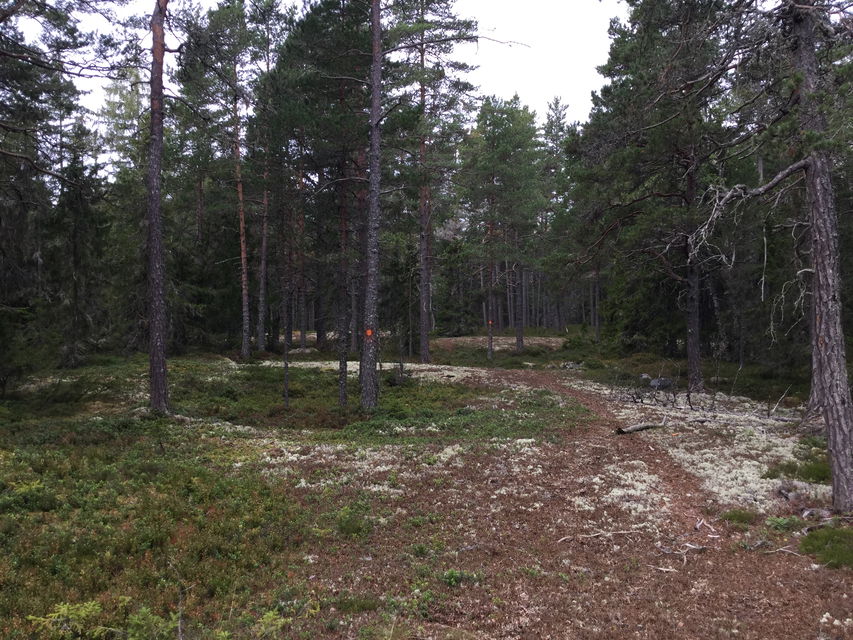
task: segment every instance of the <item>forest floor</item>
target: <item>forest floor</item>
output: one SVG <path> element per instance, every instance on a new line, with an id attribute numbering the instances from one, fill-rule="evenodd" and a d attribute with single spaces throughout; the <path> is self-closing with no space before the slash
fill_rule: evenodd
<path id="1" fill-rule="evenodd" d="M 327 416 L 323 428 L 280 428 L 284 408 L 255 398 L 249 412 L 241 391 L 262 394 L 280 379 L 279 361 L 240 365 L 223 357 L 173 363 L 178 417 L 165 425 L 139 427 L 141 452 L 131 462 L 143 468 L 152 447 L 161 450 L 163 463 L 147 471 L 152 486 L 140 489 L 135 475 L 109 512 L 127 510 L 109 530 L 123 529 L 133 545 L 118 535 L 93 541 L 150 568 L 147 574 L 113 559 L 112 575 L 82 578 L 85 566 L 103 564 L 103 548 L 45 572 L 18 537 L 36 539 L 47 529 L 54 537 L 70 514 L 11 500 L 22 485 L 34 494 L 74 492 L 53 481 L 55 460 L 37 459 L 46 445 L 89 472 L 93 459 L 110 457 L 102 448 L 78 461 L 62 447 L 104 446 L 85 429 L 114 420 L 120 433 L 138 405 L 144 369 L 130 366 L 128 376 L 138 386 L 108 403 L 90 399 L 78 407 L 76 435 L 34 437 L 14 421 L 3 441 L 4 490 L 0 504 L 6 557 L 0 562 L 0 587 L 7 592 L 5 637 L 31 637 L 23 614 L 36 615 L 44 637 L 60 637 L 60 626 L 88 614 L 56 607 L 56 602 L 88 601 L 100 603 L 84 625 L 118 617 L 117 596 L 147 602 L 148 614 L 123 615 L 152 637 L 175 637 L 177 623 L 187 638 L 644 638 L 853 638 L 853 570 L 829 568 L 799 548 L 802 532 L 828 518 L 828 486 L 773 476 L 772 469 L 795 469 L 803 447 L 793 410 L 720 394 L 689 397 L 592 382 L 581 370 L 406 365 L 412 379 L 384 390 L 385 413 L 341 426 L 321 406 L 302 407 L 323 374 L 327 391 L 335 389 L 330 362 L 293 362 L 293 413 Z M 133 511 L 159 499 L 176 520 L 158 519 L 159 533 L 150 533 L 152 513 Z M 634 434 L 616 435 L 616 428 L 643 423 L 661 426 Z M 251 502 L 260 506 L 235 524 L 226 518 Z M 36 393 L 44 381 L 32 380 L 17 394 Z M 34 594 L 9 603 L 9 590 Z M 185 449 L 188 437 L 207 448 Z M 85 534 L 59 542 L 74 547 Z M 155 484 L 174 477 L 174 487 Z M 159 588 L 159 600 L 145 590 Z"/>

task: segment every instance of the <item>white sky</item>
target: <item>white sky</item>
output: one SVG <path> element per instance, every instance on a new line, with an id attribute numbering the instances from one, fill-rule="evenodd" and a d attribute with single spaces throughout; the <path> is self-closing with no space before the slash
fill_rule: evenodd
<path id="1" fill-rule="evenodd" d="M 479 24 L 479 32 L 487 38 L 514 44 L 503 44 L 483 39 L 476 45 L 461 45 L 458 50 L 459 58 L 479 68 L 468 76 L 483 95 L 495 95 L 508 100 L 517 92 L 521 101 L 535 111 L 540 122 L 544 121 L 548 103 L 557 95 L 568 108 L 567 115 L 569 122 L 586 120 L 591 106 L 590 94 L 601 87 L 603 80 L 596 72 L 596 67 L 606 62 L 609 46 L 607 31 L 610 19 L 615 16 L 625 16 L 627 9 L 620 0 L 456 0 L 456 12 L 460 17 L 476 19 Z M 84 83 L 91 93 L 83 98 L 84 105 L 95 111 L 99 110 L 104 95 L 96 88 L 97 82 Z M 149 14 L 153 6 L 152 0 L 134 0 L 121 13 Z M 218 0 L 200 0 L 202 7 L 214 7 Z M 150 48 L 149 37 L 142 42 Z"/>
<path id="2" fill-rule="evenodd" d="M 480 67 L 470 75 L 471 82 L 480 87 L 481 93 L 509 99 L 517 92 L 523 103 L 536 111 L 540 122 L 544 121 L 548 103 L 557 95 L 568 108 L 568 121 L 586 121 L 591 105 L 590 94 L 601 87 L 604 79 L 596 73 L 596 67 L 606 62 L 609 50 L 608 26 L 612 16 L 626 17 L 626 6 L 619 0 L 456 0 L 456 11 L 459 17 L 478 19 L 480 34 L 496 40 L 522 43 L 509 46 L 484 40 L 477 45 L 466 45 L 462 51 L 468 61 Z"/>

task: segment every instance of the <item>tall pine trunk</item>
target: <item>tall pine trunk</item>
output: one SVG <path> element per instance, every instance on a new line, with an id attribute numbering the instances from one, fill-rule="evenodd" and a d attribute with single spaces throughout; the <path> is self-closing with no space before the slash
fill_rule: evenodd
<path id="1" fill-rule="evenodd" d="M 837 215 L 831 178 L 832 168 L 831 158 L 826 150 L 818 148 L 810 150 L 806 172 L 806 187 L 810 221 L 813 268 L 813 356 L 812 373 L 813 383 L 821 397 L 817 399 L 827 427 L 833 494 L 833 505 L 836 510 L 844 512 L 853 510 L 853 409 L 848 381 L 845 344 L 841 315 L 841 289 Z M 818 89 L 817 33 L 819 28 L 814 0 L 801 0 L 801 5 L 791 5 L 795 53 L 795 65 L 802 78 L 800 90 L 800 124 L 804 133 L 826 133 L 827 124 L 815 96 Z"/>
<path id="2" fill-rule="evenodd" d="M 345 182 L 348 175 L 346 152 L 341 153 L 340 170 L 340 180 L 338 188 L 339 226 L 339 246 L 340 253 L 338 265 L 337 286 L 337 302 L 338 306 L 336 327 L 339 364 L 338 383 L 338 403 L 341 408 L 346 408 L 348 404 L 348 392 L 347 388 L 348 370 L 350 309 L 349 298 L 350 271 L 349 256 L 349 217 L 348 196 Z"/>
<path id="3" fill-rule="evenodd" d="M 267 282 L 268 260 L 268 232 L 269 198 L 268 180 L 269 176 L 268 161 L 265 157 L 263 180 L 264 187 L 262 205 L 261 245 L 260 247 L 259 268 L 257 327 L 256 336 L 257 350 L 266 352 L 266 326 L 265 322 L 267 313 Z"/>
<path id="4" fill-rule="evenodd" d="M 524 317 L 523 290 L 524 268 L 519 264 L 514 264 L 511 269 L 513 275 L 515 312 L 514 313 L 515 334 L 516 342 L 516 352 L 521 353 L 524 349 L 524 328 L 525 324 Z"/>
<path id="5" fill-rule="evenodd" d="M 419 355 L 422 363 L 429 363 L 431 359 L 429 348 L 429 335 L 432 328 L 431 254 L 432 236 L 431 193 L 426 165 L 427 157 L 427 132 L 422 130 L 420 138 L 419 151 L 420 178 L 422 182 L 419 191 L 419 220 L 420 228 L 418 250 L 419 272 Z M 425 82 L 422 78 L 419 85 L 421 117 L 421 126 L 426 127 L 426 87 Z M 426 62 L 426 45 L 424 41 L 424 33 L 422 30 L 419 48 L 420 73 L 425 74 Z M 425 2 L 421 0 L 420 9 L 421 13 L 420 20 L 424 22 Z"/>
<path id="6" fill-rule="evenodd" d="M 489 261 L 488 268 L 487 311 L 486 315 L 487 335 L 487 360 L 492 361 L 494 357 L 494 330 L 496 310 L 495 292 L 496 280 L 496 265 L 493 254 L 493 249 L 492 244 L 493 240 L 494 224 L 490 219 L 487 224 L 486 239 L 488 246 Z M 491 212 L 493 205 L 491 200 L 489 206 Z"/>
<path id="7" fill-rule="evenodd" d="M 204 176 L 204 174 L 200 172 L 196 182 L 196 242 L 201 244 L 202 238 L 202 230 L 204 222 L 205 212 Z"/>
<path id="8" fill-rule="evenodd" d="M 692 393 L 704 393 L 704 383 L 701 365 L 701 318 L 700 313 L 701 275 L 697 250 L 689 234 L 685 238 L 687 300 L 686 320 L 687 328 L 687 346 L 688 390 Z M 692 161 L 687 172 L 687 184 L 685 195 L 687 206 L 692 208 L 696 206 L 698 187 L 698 167 L 696 163 L 694 151 Z"/>
<path id="9" fill-rule="evenodd" d="M 432 225 L 431 216 L 430 189 L 428 185 L 421 185 L 420 190 L 419 213 L 420 227 L 418 251 L 419 271 L 419 351 L 421 363 L 429 363 L 431 359 L 429 347 L 429 336 L 432 329 L 432 297 L 431 292 L 432 286 L 431 267 Z M 425 140 L 421 140 L 421 158 L 425 160 Z"/>
<path id="10" fill-rule="evenodd" d="M 688 259 L 686 280 L 687 288 L 687 308 L 686 312 L 687 334 L 687 352 L 688 388 L 691 393 L 701 393 L 705 390 L 701 365 L 701 347 L 700 292 L 700 272 L 695 263 L 695 259 L 692 255 L 692 249 L 688 241 L 687 248 Z"/>
<path id="11" fill-rule="evenodd" d="M 370 74 L 371 105 L 370 110 L 369 187 L 368 212 L 366 226 L 366 273 L 363 320 L 364 332 L 360 368 L 362 408 L 370 410 L 377 407 L 379 390 L 377 367 L 379 347 L 378 305 L 379 287 L 379 233 L 380 219 L 381 121 L 382 61 L 383 63 L 380 0 L 371 0 L 372 64 Z"/>
<path id="12" fill-rule="evenodd" d="M 251 330 L 249 304 L 248 262 L 243 185 L 242 173 L 241 136 L 239 114 L 239 95 L 235 90 L 232 115 L 234 119 L 233 151 L 238 211 L 241 269 L 241 298 L 242 334 L 240 355 L 241 359 L 246 360 L 251 356 Z"/>
<path id="13" fill-rule="evenodd" d="M 152 37 L 151 109 L 149 168 L 147 179 L 148 196 L 148 285 L 150 409 L 157 414 L 169 412 L 166 358 L 166 341 L 167 325 L 165 283 L 165 264 L 163 244 L 163 228 L 161 208 L 161 168 L 163 149 L 163 73 L 165 49 L 165 22 L 168 0 L 156 0 L 155 7 L 151 20 Z"/>

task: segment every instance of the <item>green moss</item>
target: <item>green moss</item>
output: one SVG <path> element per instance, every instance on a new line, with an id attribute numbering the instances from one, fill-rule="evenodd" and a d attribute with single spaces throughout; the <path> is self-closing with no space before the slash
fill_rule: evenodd
<path id="1" fill-rule="evenodd" d="M 337 529 L 341 535 L 349 537 L 362 537 L 368 535 L 372 530 L 372 523 L 368 516 L 370 509 L 369 503 L 360 500 L 346 506 L 341 509 L 338 514 L 336 520 Z"/>
<path id="2" fill-rule="evenodd" d="M 803 528 L 806 523 L 800 518 L 795 516 L 785 517 L 777 517 L 771 516 L 766 519 L 765 523 L 769 529 L 781 532 L 791 532 Z"/>
<path id="3" fill-rule="evenodd" d="M 482 574 L 471 572 L 464 570 L 450 569 L 441 574 L 441 580 L 449 586 L 453 587 L 458 586 L 464 582 L 479 583 L 482 581 Z"/>
<path id="4" fill-rule="evenodd" d="M 822 528 L 813 531 L 804 536 L 800 543 L 801 550 L 807 553 L 816 555 L 820 562 L 830 568 L 848 567 L 853 568 L 853 529 L 845 528 Z"/>
<path id="5" fill-rule="evenodd" d="M 749 510 L 741 509 L 732 509 L 721 514 L 720 519 L 735 525 L 739 525 L 744 528 L 755 523 L 759 517 L 757 513 Z"/>
<path id="6" fill-rule="evenodd" d="M 378 598 L 370 595 L 366 595 L 344 594 L 337 597 L 331 603 L 338 611 L 344 614 L 355 614 L 377 610 L 381 607 L 382 603 Z"/>
<path id="7" fill-rule="evenodd" d="M 797 477 L 807 482 L 819 484 L 831 484 L 831 468 L 828 460 L 816 460 L 802 463 L 799 467 L 797 473 Z"/>

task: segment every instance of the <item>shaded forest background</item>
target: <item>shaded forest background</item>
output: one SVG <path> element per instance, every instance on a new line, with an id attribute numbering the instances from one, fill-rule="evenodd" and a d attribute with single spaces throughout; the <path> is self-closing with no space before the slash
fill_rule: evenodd
<path id="1" fill-rule="evenodd" d="M 476 40 L 476 22 L 455 16 L 451 0 L 397 0 L 384 4 L 379 333 L 387 351 L 429 362 L 429 337 L 514 332 L 519 350 L 529 332 L 561 333 L 578 324 L 610 350 L 651 351 L 673 358 L 694 356 L 808 373 L 810 365 L 811 260 L 805 179 L 794 171 L 754 198 L 732 196 L 764 184 L 817 147 L 830 153 L 840 225 L 842 275 L 851 270 L 851 24 L 848 3 L 832 2 L 805 9 L 816 23 L 817 102 L 826 130 L 806 130 L 802 116 L 802 72 L 797 66 L 796 12 L 785 1 L 767 9 L 750 2 L 631 0 L 629 20 L 611 23 L 611 59 L 601 69 L 608 83 L 597 95 L 587 123 L 569 123 L 558 99 L 540 123 L 519 97 L 508 100 L 478 95 L 453 53 L 455 43 Z M 308 331 L 315 332 L 317 349 L 355 355 L 362 348 L 368 197 L 370 3 L 354 0 L 318 0 L 295 12 L 272 0 L 222 3 L 210 12 L 178 5 L 169 13 L 168 29 L 180 46 L 172 52 L 162 165 L 169 352 L 176 355 L 194 347 L 248 353 L 282 351 L 281 337 L 306 347 Z M 40 366 L 78 367 L 91 353 L 147 350 L 145 186 L 149 144 L 147 69 L 138 34 L 148 19 L 131 20 L 107 38 L 96 39 L 85 30 L 87 11 L 109 12 L 115 4 L 58 2 L 3 5 L 0 87 L 0 379 L 10 380 Z M 82 110 L 73 77 L 94 74 L 113 77 L 100 112 Z M 556 88 L 571 81 L 573 60 L 562 60 L 548 70 Z M 852 280 L 844 278 L 845 336 L 851 336 Z"/>

